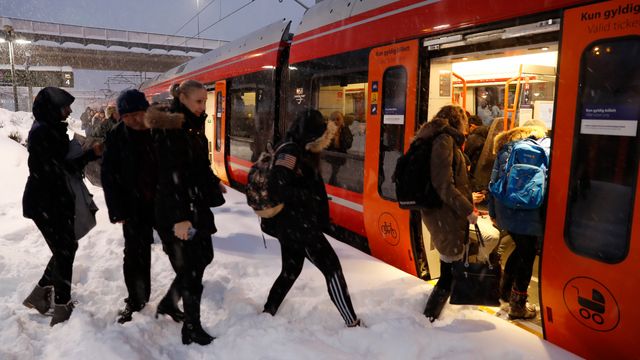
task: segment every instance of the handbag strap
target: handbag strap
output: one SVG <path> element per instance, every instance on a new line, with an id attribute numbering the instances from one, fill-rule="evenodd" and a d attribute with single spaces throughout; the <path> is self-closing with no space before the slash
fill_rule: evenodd
<path id="1" fill-rule="evenodd" d="M 468 222 L 466 229 L 465 241 L 464 246 L 464 255 L 463 259 L 465 266 L 468 266 L 469 262 L 469 257 L 470 237 L 469 224 Z M 474 225 L 474 230 L 476 234 L 478 240 L 480 244 L 480 246 L 485 247 L 484 241 L 479 227 L 477 223 L 475 224 Z M 491 267 L 492 266 L 489 260 L 487 259 L 486 263 Z"/>

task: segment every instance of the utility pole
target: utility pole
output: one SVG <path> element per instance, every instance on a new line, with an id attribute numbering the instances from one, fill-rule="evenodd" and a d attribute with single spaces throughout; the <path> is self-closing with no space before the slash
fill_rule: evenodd
<path id="1" fill-rule="evenodd" d="M 4 28 L 6 39 L 5 39 L 8 43 L 9 53 L 10 69 L 12 79 L 12 83 L 14 102 L 14 109 L 17 113 L 18 109 L 18 99 L 16 79 L 14 61 L 14 49 L 13 45 L 15 34 L 12 25 L 4 25 Z"/>

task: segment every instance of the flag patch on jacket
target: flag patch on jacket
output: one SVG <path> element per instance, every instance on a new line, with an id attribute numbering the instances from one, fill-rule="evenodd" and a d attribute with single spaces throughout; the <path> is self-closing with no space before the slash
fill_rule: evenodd
<path id="1" fill-rule="evenodd" d="M 282 153 L 277 156 L 275 164 L 277 166 L 282 166 L 292 170 L 294 169 L 296 162 L 296 157 L 292 155 L 284 153 Z"/>

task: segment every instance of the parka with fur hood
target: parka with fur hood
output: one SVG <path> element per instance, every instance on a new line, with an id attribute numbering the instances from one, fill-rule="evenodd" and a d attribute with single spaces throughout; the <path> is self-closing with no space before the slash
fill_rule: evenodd
<path id="1" fill-rule="evenodd" d="M 447 119 L 437 117 L 425 124 L 418 130 L 416 138 L 428 139 L 433 138 L 431 158 L 430 162 L 432 183 L 444 204 L 439 208 L 433 209 L 425 209 L 421 211 L 422 219 L 430 234 L 431 238 L 443 261 L 448 262 L 459 260 L 463 255 L 463 246 L 467 232 L 468 225 L 467 218 L 474 210 L 471 188 L 468 177 L 467 165 L 461 149 L 465 139 L 462 130 L 452 127 Z"/>
<path id="2" fill-rule="evenodd" d="M 543 209 L 512 209 L 505 206 L 498 200 L 489 194 L 488 199 L 489 211 L 491 218 L 496 219 L 499 228 L 517 234 L 535 236 L 542 236 L 544 229 Z M 504 169 L 509 158 L 512 149 L 516 142 L 527 138 L 544 139 L 539 143 L 548 153 L 550 148 L 550 139 L 546 137 L 545 129 L 538 126 L 520 126 L 499 134 L 495 139 L 494 144 L 497 154 L 491 175 L 491 183 L 495 182 L 499 178 L 504 175 Z"/>
<path id="3" fill-rule="evenodd" d="M 217 231 L 210 208 L 214 204 L 215 192 L 219 190 L 220 179 L 213 173 L 208 156 L 208 145 L 204 130 L 204 122 L 207 115 L 203 113 L 199 118 L 180 103 L 174 104 L 170 113 L 154 107 L 149 108 L 145 116 L 145 124 L 151 129 L 158 163 L 157 171 L 158 173 L 155 208 L 157 225 L 168 230 L 175 224 L 186 220 L 190 221 L 197 231 L 213 234 Z"/>

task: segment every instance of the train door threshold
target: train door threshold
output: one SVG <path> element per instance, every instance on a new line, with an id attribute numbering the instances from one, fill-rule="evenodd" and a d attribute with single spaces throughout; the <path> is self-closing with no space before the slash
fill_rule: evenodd
<path id="1" fill-rule="evenodd" d="M 535 305 L 538 310 L 538 315 L 535 319 L 529 320 L 509 320 L 507 315 L 508 311 L 508 305 L 504 305 L 500 307 L 476 306 L 474 307 L 477 309 L 488 314 L 495 316 L 516 326 L 541 338 L 543 338 L 543 331 L 540 322 L 540 309 L 538 304 Z M 428 280 L 427 283 L 435 287 L 437 280 Z M 456 306 L 455 304 L 450 306 Z"/>

